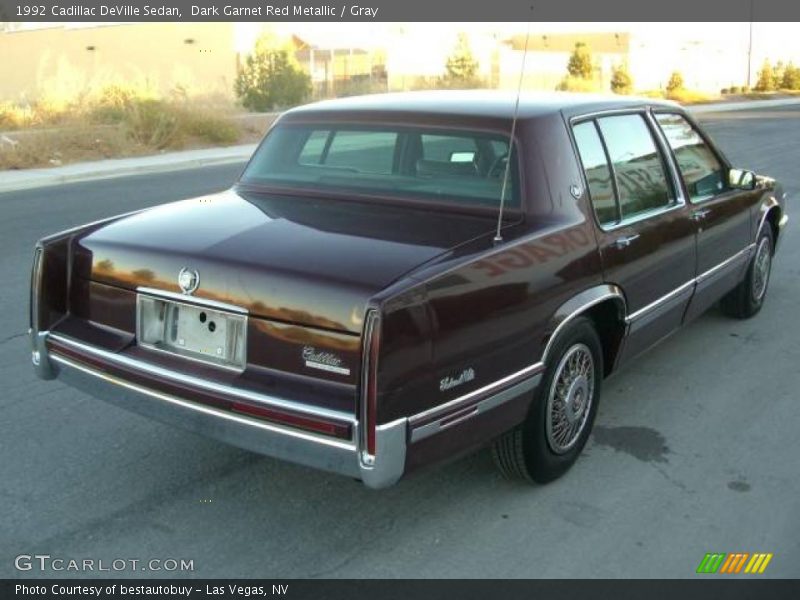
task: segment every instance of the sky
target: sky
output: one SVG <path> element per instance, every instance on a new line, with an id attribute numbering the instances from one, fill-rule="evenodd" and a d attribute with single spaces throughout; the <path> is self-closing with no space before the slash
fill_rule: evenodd
<path id="1" fill-rule="evenodd" d="M 530 26 L 531 35 L 549 33 L 626 31 L 651 40 L 661 38 L 673 45 L 678 42 L 689 43 L 695 41 L 723 44 L 732 41 L 746 45 L 749 37 L 750 23 L 636 23 L 592 22 L 542 23 L 532 22 Z M 302 32 L 312 36 L 318 45 L 341 46 L 343 37 L 354 46 L 378 46 L 387 33 L 397 32 L 403 29 L 413 29 L 417 35 L 439 36 L 443 27 L 442 23 L 335 23 L 275 23 L 277 29 L 293 33 Z M 759 65 L 764 58 L 774 58 L 800 59 L 800 23 L 753 23 L 753 63 Z M 447 25 L 460 31 L 481 33 L 498 32 L 502 34 L 525 33 L 527 24 L 523 23 L 455 23 Z"/>

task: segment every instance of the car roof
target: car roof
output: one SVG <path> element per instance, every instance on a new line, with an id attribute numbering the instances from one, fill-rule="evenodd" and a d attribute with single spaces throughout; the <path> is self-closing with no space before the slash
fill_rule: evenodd
<path id="1" fill-rule="evenodd" d="M 435 115 L 482 117 L 505 119 L 513 118 L 517 97 L 516 92 L 491 90 L 435 90 L 376 94 L 320 101 L 295 108 L 287 112 L 300 116 L 306 113 L 366 113 L 413 113 Z M 525 119 L 563 112 L 571 116 L 605 110 L 631 108 L 647 105 L 680 108 L 676 103 L 656 99 L 626 96 L 557 92 L 521 92 L 519 100 L 519 119 Z"/>

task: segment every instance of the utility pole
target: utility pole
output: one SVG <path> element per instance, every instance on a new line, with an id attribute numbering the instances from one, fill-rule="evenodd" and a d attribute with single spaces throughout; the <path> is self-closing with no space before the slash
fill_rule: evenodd
<path id="1" fill-rule="evenodd" d="M 751 73 L 752 53 L 753 31 L 753 4 L 754 0 L 750 0 L 750 8 L 749 31 L 749 36 L 747 58 L 747 72 L 746 87 L 750 89 L 751 81 Z"/>

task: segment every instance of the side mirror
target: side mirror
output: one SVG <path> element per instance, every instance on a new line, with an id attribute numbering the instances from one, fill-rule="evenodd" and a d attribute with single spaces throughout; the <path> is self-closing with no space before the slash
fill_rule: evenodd
<path id="1" fill-rule="evenodd" d="M 729 172 L 729 186 L 734 189 L 749 190 L 755 189 L 756 185 L 756 177 L 755 173 L 751 171 L 732 168 Z"/>

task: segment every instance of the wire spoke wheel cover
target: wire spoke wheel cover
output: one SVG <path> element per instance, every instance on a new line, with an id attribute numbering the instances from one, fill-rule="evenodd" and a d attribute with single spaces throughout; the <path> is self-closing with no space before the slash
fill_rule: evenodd
<path id="1" fill-rule="evenodd" d="M 754 260 L 752 289 L 753 299 L 757 302 L 761 301 L 766 292 L 771 266 L 771 252 L 770 241 L 768 237 L 763 237 L 759 243 Z"/>
<path id="2" fill-rule="evenodd" d="M 581 343 L 572 346 L 565 352 L 556 369 L 547 398 L 546 413 L 546 431 L 547 441 L 552 451 L 557 454 L 563 454 L 569 451 L 577 442 L 585 428 L 591 410 L 594 396 L 595 366 L 593 356 L 588 346 Z"/>

